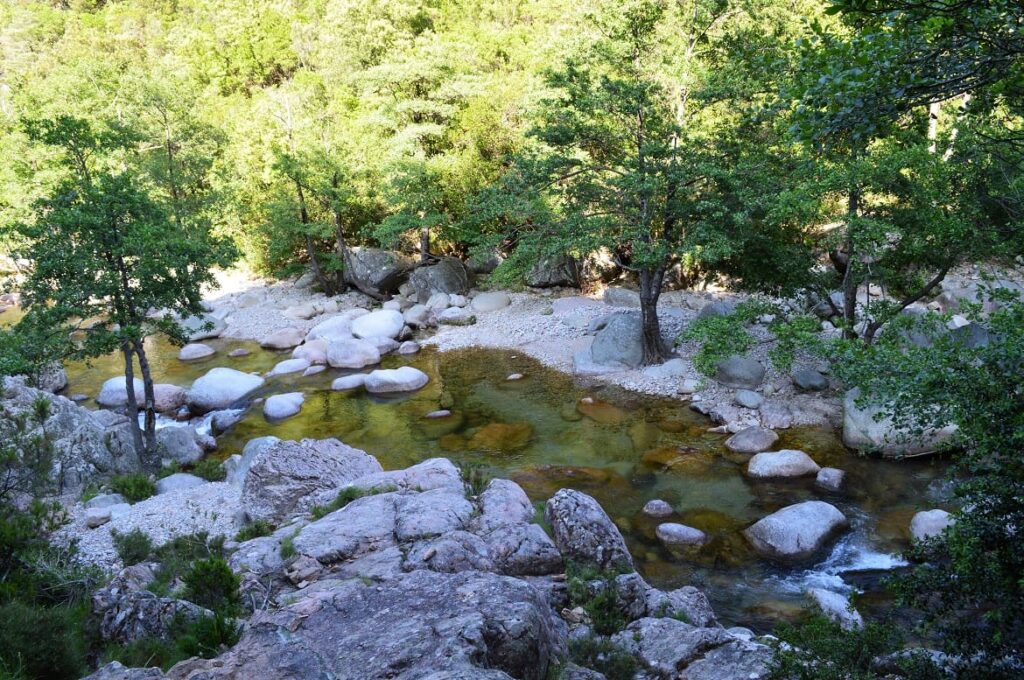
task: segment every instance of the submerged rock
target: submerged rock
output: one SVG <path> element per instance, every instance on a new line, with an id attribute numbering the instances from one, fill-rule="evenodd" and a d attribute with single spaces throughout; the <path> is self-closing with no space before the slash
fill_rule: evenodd
<path id="1" fill-rule="evenodd" d="M 267 398 L 263 405 L 263 411 L 265 416 L 269 419 L 275 420 L 287 418 L 298 414 L 305 399 L 305 395 L 300 392 L 293 392 L 284 394 L 274 395 Z"/>
<path id="2" fill-rule="evenodd" d="M 473 434 L 469 441 L 470 448 L 492 451 L 505 452 L 515 451 L 526 447 L 530 442 L 533 436 L 533 427 L 527 423 L 491 423 L 482 427 Z"/>
<path id="3" fill-rule="evenodd" d="M 395 369 L 381 369 L 373 371 L 364 377 L 364 386 L 369 393 L 394 393 L 415 391 L 426 385 L 429 379 L 425 373 L 411 366 L 402 366 Z"/>

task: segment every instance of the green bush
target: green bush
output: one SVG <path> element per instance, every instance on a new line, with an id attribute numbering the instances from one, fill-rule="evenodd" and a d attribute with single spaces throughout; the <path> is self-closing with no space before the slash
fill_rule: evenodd
<path id="1" fill-rule="evenodd" d="M 104 658 L 105 662 L 118 661 L 128 667 L 159 667 L 166 670 L 178 662 L 193 657 L 212 658 L 238 642 L 241 628 L 224 616 L 218 614 L 189 622 L 177 618 L 170 626 L 171 640 L 147 638 L 123 645 L 110 645 L 105 651 Z"/>
<path id="2" fill-rule="evenodd" d="M 267 521 L 260 519 L 251 523 L 244 527 L 236 534 L 235 539 L 238 543 L 269 535 L 274 532 L 274 527 Z"/>
<path id="3" fill-rule="evenodd" d="M 617 646 L 608 639 L 592 636 L 571 640 L 569 645 L 570 657 L 574 664 L 600 672 L 609 680 L 632 680 L 639 669 L 636 659 L 627 651 Z"/>
<path id="4" fill-rule="evenodd" d="M 111 534 L 115 548 L 120 559 L 125 566 L 131 566 L 147 560 L 153 554 L 153 546 L 150 537 L 140 529 L 136 528 L 127 533 L 122 533 L 112 530 Z"/>
<path id="5" fill-rule="evenodd" d="M 618 573 L 613 571 L 600 571 L 592 567 L 584 566 L 571 562 L 566 569 L 567 585 L 570 607 L 582 607 L 590 617 L 594 630 L 601 635 L 611 635 L 621 630 L 627 623 L 620 609 L 614 585 L 614 580 Z M 601 583 L 595 590 L 593 585 L 595 581 Z"/>
<path id="6" fill-rule="evenodd" d="M 744 355 L 753 343 L 754 338 L 746 329 L 746 325 L 760 316 L 775 311 L 771 305 L 757 300 L 748 300 L 738 305 L 732 313 L 724 316 L 713 316 L 695 319 L 677 338 L 677 342 L 696 341 L 702 345 L 694 356 L 693 363 L 700 372 L 710 376 L 715 374 L 719 362 L 733 355 Z"/>
<path id="7" fill-rule="evenodd" d="M 224 537 L 220 536 L 211 539 L 206 532 L 199 532 L 195 534 L 176 537 L 156 550 L 155 557 L 159 565 L 153 582 L 147 587 L 151 591 L 162 596 L 170 595 L 171 586 L 188 572 L 194 561 L 216 557 L 223 557 L 223 549 Z"/>
<path id="8" fill-rule="evenodd" d="M 208 481 L 222 481 L 226 479 L 227 472 L 220 461 L 210 458 L 206 458 L 193 466 L 191 473 Z"/>
<path id="9" fill-rule="evenodd" d="M 237 643 L 240 635 L 241 628 L 231 620 L 220 613 L 213 616 L 202 618 L 192 623 L 176 640 L 177 647 L 187 657 L 197 656 L 203 658 L 213 658 Z"/>
<path id="10" fill-rule="evenodd" d="M 236 610 L 240 601 L 239 590 L 240 580 L 224 559 L 218 557 L 195 561 L 183 578 L 185 586 L 184 598 L 198 605 L 217 612 L 232 612 Z"/>
<path id="11" fill-rule="evenodd" d="M 19 601 L 11 601 L 0 606 L 0 668 L 14 669 L 14 674 L 21 673 L 24 677 L 57 680 L 79 678 L 87 672 L 87 640 L 86 627 L 87 609 L 83 604 L 75 607 L 61 606 L 44 607 Z"/>
<path id="12" fill-rule="evenodd" d="M 182 466 L 176 461 L 171 461 L 169 464 L 163 465 L 157 473 L 157 478 L 162 479 L 170 476 L 170 475 L 182 472 Z"/>
<path id="13" fill-rule="evenodd" d="M 111 487 L 114 492 L 123 495 L 130 503 L 135 503 L 155 495 L 156 491 L 155 485 L 145 474 L 139 473 L 131 474 L 114 477 L 111 481 Z"/>

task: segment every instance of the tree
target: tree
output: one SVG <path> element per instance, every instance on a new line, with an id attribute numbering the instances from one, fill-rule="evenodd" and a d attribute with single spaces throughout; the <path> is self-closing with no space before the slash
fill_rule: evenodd
<path id="1" fill-rule="evenodd" d="M 153 381 L 143 341 L 149 335 L 160 330 L 181 343 L 188 339 L 174 318 L 202 313 L 200 287 L 212 280 L 210 267 L 229 263 L 232 250 L 181 215 L 176 221 L 170 209 L 152 199 L 142 176 L 114 169 L 111 161 L 120 154 L 130 153 L 132 135 L 116 129 L 98 131 L 80 119 L 61 117 L 53 120 L 33 121 L 25 125 L 33 139 L 62 150 L 61 162 L 67 173 L 50 194 L 37 201 L 34 221 L 17 225 L 27 244 L 23 253 L 32 265 L 22 289 L 27 321 L 33 328 L 48 328 L 65 343 L 64 357 L 75 358 L 95 357 L 119 349 L 124 357 L 127 393 L 127 411 L 139 455 L 152 469 L 159 466 L 155 443 L 155 415 Z M 133 387 L 137 359 L 144 387 L 144 428 L 138 422 L 139 405 Z M 149 318 L 150 310 L 162 310 L 159 318 Z"/>
<path id="2" fill-rule="evenodd" d="M 713 144 L 706 115 L 711 107 L 697 95 L 704 70 L 714 61 L 716 39 L 740 9 L 730 3 L 695 1 L 679 5 L 647 0 L 607 6 L 594 19 L 584 46 L 562 68 L 547 75 L 552 96 L 544 102 L 534 134 L 541 145 L 534 162 L 525 170 L 536 177 L 534 184 L 552 203 L 556 218 L 542 238 L 546 254 L 563 254 L 567 251 L 589 252 L 606 246 L 623 267 L 635 273 L 639 279 L 644 363 L 658 363 L 667 356 L 656 311 L 666 272 L 686 241 L 689 223 L 709 187 L 705 170 Z"/>

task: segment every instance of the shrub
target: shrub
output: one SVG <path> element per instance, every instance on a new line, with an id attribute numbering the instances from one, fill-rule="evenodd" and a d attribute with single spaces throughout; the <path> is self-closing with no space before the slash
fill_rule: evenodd
<path id="1" fill-rule="evenodd" d="M 211 458 L 207 458 L 194 465 L 192 469 L 192 473 L 208 481 L 222 481 L 226 479 L 227 472 L 220 461 Z"/>
<path id="2" fill-rule="evenodd" d="M 120 559 L 125 566 L 135 565 L 148 559 L 153 552 L 153 546 L 150 537 L 140 529 L 136 528 L 127 533 L 122 533 L 112 530 L 111 534 L 115 548 Z"/>
<path id="3" fill-rule="evenodd" d="M 145 474 L 139 473 L 131 474 L 114 477 L 111 481 L 111 487 L 113 491 L 122 495 L 130 502 L 135 503 L 155 495 L 156 491 L 155 485 Z"/>
<path id="4" fill-rule="evenodd" d="M 129 644 L 108 646 L 104 656 L 106 662 L 117 661 L 129 667 L 150 667 L 157 666 L 165 670 L 182 660 L 193 657 L 212 658 L 237 642 L 240 636 L 240 627 L 224 616 L 217 614 L 190 622 L 178 618 L 170 625 L 171 639 L 144 638 Z"/>
<path id="5" fill-rule="evenodd" d="M 176 643 L 178 648 L 186 658 L 196 656 L 203 658 L 213 658 L 238 642 L 240 635 L 241 627 L 220 613 L 213 616 L 201 618 L 189 625 L 177 639 Z"/>
<path id="6" fill-rule="evenodd" d="M 570 657 L 577 665 L 601 672 L 609 680 L 632 680 L 639 669 L 636 659 L 627 651 L 616 645 L 609 640 L 593 636 L 571 640 L 569 645 Z"/>
<path id="7" fill-rule="evenodd" d="M 291 534 L 283 539 L 281 543 L 280 554 L 283 559 L 289 559 L 296 555 L 296 549 L 294 543 L 295 534 Z"/>
<path id="8" fill-rule="evenodd" d="M 272 525 L 265 520 L 258 519 L 244 527 L 235 535 L 235 541 L 242 542 L 270 535 L 274 529 Z"/>
<path id="9" fill-rule="evenodd" d="M 3 643 L 0 647 L 0 667 L 16 669 L 26 677 L 35 678 L 71 679 L 80 677 L 86 673 L 87 649 L 85 629 L 86 610 L 84 606 L 73 607 L 63 606 L 46 607 L 13 600 L 0 606 L 0 639 Z"/>
<path id="10" fill-rule="evenodd" d="M 157 473 L 157 478 L 162 479 L 170 476 L 170 475 L 182 472 L 182 466 L 176 461 L 171 461 L 169 464 L 163 465 Z"/>
<path id="11" fill-rule="evenodd" d="M 746 325 L 763 314 L 772 312 L 774 308 L 763 302 L 752 300 L 738 304 L 733 313 L 723 316 L 713 316 L 696 319 L 678 336 L 677 341 L 697 341 L 702 345 L 694 356 L 693 363 L 700 372 L 709 376 L 715 373 L 718 363 L 733 355 L 744 355 L 753 343 L 754 338 L 746 329 Z"/>
<path id="12" fill-rule="evenodd" d="M 240 600 L 239 591 L 240 579 L 231 569 L 224 559 L 217 557 L 195 561 L 183 578 L 185 586 L 185 598 L 201 606 L 217 612 L 231 612 L 237 609 Z"/>
<path id="13" fill-rule="evenodd" d="M 626 624 L 625 618 L 619 608 L 618 599 L 614 585 L 614 579 L 618 574 L 613 571 L 600 571 L 591 567 L 570 563 L 566 570 L 568 595 L 571 607 L 582 607 L 590 617 L 594 630 L 601 635 L 610 635 L 622 629 Z M 595 589 L 595 582 L 599 582 Z"/>
<path id="14" fill-rule="evenodd" d="M 176 537 L 156 550 L 154 555 L 159 563 L 154 580 L 147 588 L 158 595 L 169 595 L 171 585 L 185 574 L 191 567 L 192 563 L 198 560 L 216 557 L 223 557 L 223 547 L 224 537 L 220 536 L 210 539 L 206 532 L 199 532 L 195 534 Z"/>

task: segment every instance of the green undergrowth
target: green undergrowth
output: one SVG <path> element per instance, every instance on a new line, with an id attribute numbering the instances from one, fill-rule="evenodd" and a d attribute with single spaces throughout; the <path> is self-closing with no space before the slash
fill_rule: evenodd
<path id="1" fill-rule="evenodd" d="M 156 487 L 154 483 L 147 475 L 140 473 L 116 476 L 111 479 L 110 486 L 113 492 L 117 493 L 125 497 L 128 502 L 133 503 L 142 501 L 156 494 Z"/>
<path id="2" fill-rule="evenodd" d="M 238 531 L 235 537 L 236 542 L 242 542 L 261 537 L 268 536 L 274 532 L 274 527 L 265 520 L 259 519 L 250 523 Z"/>
<path id="3" fill-rule="evenodd" d="M 570 659 L 577 665 L 600 672 L 609 680 L 633 680 L 639 668 L 636 658 L 626 650 L 618 646 L 608 639 L 595 636 L 571 640 L 569 644 Z"/>
<path id="4" fill-rule="evenodd" d="M 623 629 L 627 622 L 620 608 L 614 584 L 615 579 L 621 572 L 613 570 L 599 570 L 591 566 L 571 562 L 566 565 L 566 581 L 570 607 L 582 607 L 590 618 L 594 631 L 602 635 L 611 635 Z M 595 582 L 599 582 L 598 587 L 594 587 Z"/>

